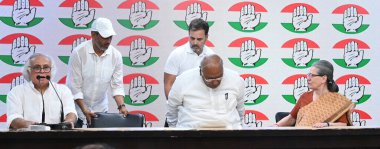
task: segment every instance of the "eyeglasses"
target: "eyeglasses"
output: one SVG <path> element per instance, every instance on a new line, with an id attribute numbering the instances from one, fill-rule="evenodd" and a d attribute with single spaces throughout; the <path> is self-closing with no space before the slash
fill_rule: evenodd
<path id="1" fill-rule="evenodd" d="M 323 76 L 325 75 L 316 74 L 308 73 L 307 76 L 308 78 L 312 78 L 318 76 Z"/>
<path id="2" fill-rule="evenodd" d="M 202 77 L 205 81 L 205 82 L 210 83 L 214 81 L 221 81 L 223 77 L 223 76 L 216 78 L 205 78 L 203 74 L 202 70 L 200 70 L 200 73 Z"/>
<path id="3" fill-rule="evenodd" d="M 203 74 L 202 76 L 207 83 L 210 83 L 214 81 L 221 81 L 222 79 L 222 77 L 217 78 L 209 79 L 204 78 Z"/>
<path id="4" fill-rule="evenodd" d="M 46 65 L 42 67 L 40 65 L 37 65 L 30 67 L 33 71 L 37 73 L 42 71 L 43 70 L 45 72 L 50 72 L 51 71 L 51 67 L 47 65 Z"/>

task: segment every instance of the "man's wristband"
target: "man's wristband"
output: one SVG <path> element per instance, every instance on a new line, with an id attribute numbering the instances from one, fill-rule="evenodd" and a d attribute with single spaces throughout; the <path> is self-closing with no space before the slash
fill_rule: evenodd
<path id="1" fill-rule="evenodd" d="M 126 106 L 124 103 L 120 105 L 119 105 L 117 109 L 120 110 L 121 108 Z"/>

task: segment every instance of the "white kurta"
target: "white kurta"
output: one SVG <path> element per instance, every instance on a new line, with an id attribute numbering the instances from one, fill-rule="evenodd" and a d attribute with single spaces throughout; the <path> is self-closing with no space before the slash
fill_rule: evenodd
<path id="1" fill-rule="evenodd" d="M 200 63 L 203 58 L 208 55 L 214 54 L 213 50 L 206 46 L 204 46 L 202 53 L 198 55 L 191 49 L 189 41 L 188 43 L 179 47 L 178 47 L 171 52 L 166 62 L 164 71 L 167 73 L 178 76 L 187 70 L 201 66 L 200 65 Z"/>
<path id="2" fill-rule="evenodd" d="M 42 116 L 43 106 L 41 93 L 35 89 L 33 84 L 31 81 L 17 86 L 10 91 L 7 96 L 7 124 L 8 128 L 13 120 L 17 118 L 23 118 L 23 119 L 41 123 L 42 121 Z M 60 100 L 58 96 L 61 98 L 65 117 L 69 113 L 74 113 L 76 116 L 77 114 L 74 103 L 73 96 L 69 88 L 64 85 L 60 84 L 52 83 L 57 91 L 57 94 L 51 86 L 51 83 L 43 95 L 45 108 L 45 123 L 51 124 L 55 124 L 60 123 L 61 111 L 61 105 Z"/>
<path id="3" fill-rule="evenodd" d="M 168 110 L 166 116 L 169 127 L 196 128 L 212 127 L 214 128 L 218 127 L 229 128 L 242 128 L 241 123 L 243 119 L 244 105 L 244 80 L 234 71 L 224 68 L 224 74 L 221 83 L 217 88 L 213 89 L 210 88 L 205 85 L 200 74 L 199 67 L 185 72 L 182 75 L 178 76 L 169 94 L 167 106 Z"/>
<path id="4" fill-rule="evenodd" d="M 103 112 L 108 111 L 108 104 L 107 91 L 109 87 L 111 87 L 113 96 L 118 95 L 125 95 L 124 91 L 123 82 L 123 66 L 122 57 L 119 51 L 111 45 L 109 47 L 101 56 L 96 55 L 92 45 L 92 41 L 90 40 L 79 45 L 72 53 L 70 57 L 69 64 L 67 80 L 67 85 L 71 90 L 74 96 L 74 99 L 84 99 L 85 105 L 93 112 Z M 76 108 L 80 119 L 86 120 L 80 108 L 76 104 Z"/>

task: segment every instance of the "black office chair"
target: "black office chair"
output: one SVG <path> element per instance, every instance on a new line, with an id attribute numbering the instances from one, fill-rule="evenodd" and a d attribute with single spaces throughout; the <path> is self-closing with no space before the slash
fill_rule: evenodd
<path id="1" fill-rule="evenodd" d="M 92 118 L 90 128 L 97 128 L 116 127 L 144 127 L 145 117 L 143 114 L 128 114 L 125 118 L 124 115 L 117 113 L 94 113 L 98 116 L 94 118 Z"/>
<path id="2" fill-rule="evenodd" d="M 280 121 L 282 119 L 290 114 L 290 112 L 277 112 L 275 116 L 276 123 Z"/>

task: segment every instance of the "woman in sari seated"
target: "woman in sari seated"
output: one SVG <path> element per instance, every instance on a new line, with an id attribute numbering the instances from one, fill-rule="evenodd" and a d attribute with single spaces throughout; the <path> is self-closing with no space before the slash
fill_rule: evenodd
<path id="1" fill-rule="evenodd" d="M 310 91 L 305 93 L 301 95 L 295 106 L 292 110 L 289 115 L 280 120 L 278 123 L 273 125 L 278 127 L 285 126 L 294 126 L 299 127 L 306 126 L 310 126 L 319 128 L 333 126 L 348 126 L 353 125 L 350 118 L 351 110 L 354 106 L 352 102 L 345 97 L 338 93 L 339 89 L 337 85 L 333 79 L 333 73 L 334 69 L 332 64 L 325 60 L 320 60 L 311 67 L 310 71 L 307 75 L 307 81 Z"/>

